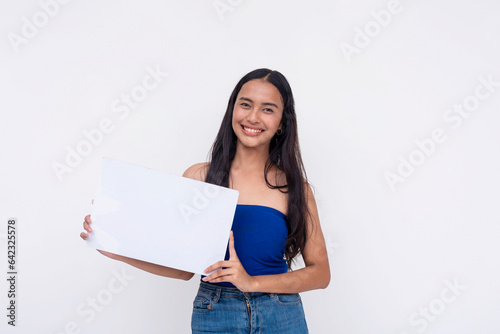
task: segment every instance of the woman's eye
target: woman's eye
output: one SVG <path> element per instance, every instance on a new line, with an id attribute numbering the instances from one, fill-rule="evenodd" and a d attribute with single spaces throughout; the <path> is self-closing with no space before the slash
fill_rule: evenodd
<path id="1" fill-rule="evenodd" d="M 269 108 L 265 108 L 264 111 L 267 112 L 273 112 L 273 110 Z"/>
<path id="2" fill-rule="evenodd" d="M 250 105 L 246 103 L 241 103 L 240 105 L 243 107 L 248 108 L 246 107 L 250 107 Z"/>

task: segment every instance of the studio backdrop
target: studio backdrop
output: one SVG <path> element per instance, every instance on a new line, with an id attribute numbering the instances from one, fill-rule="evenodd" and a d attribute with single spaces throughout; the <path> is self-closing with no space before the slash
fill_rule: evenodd
<path id="1" fill-rule="evenodd" d="M 332 277 L 328 288 L 301 293 L 311 334 L 414 334 L 421 333 L 488 334 L 500 332 L 500 262 L 500 214 L 497 207 L 500 200 L 500 43 L 500 2 L 493 0 L 267 1 L 257 0 L 132 1 L 4 0 L 0 5 L 0 265 L 3 271 L 0 285 L 1 333 L 152 333 L 190 333 L 190 318 L 200 275 L 186 282 L 153 275 L 100 255 L 80 238 L 83 219 L 91 210 L 103 156 L 181 176 L 192 164 L 206 161 L 234 85 L 246 72 L 263 67 L 278 70 L 290 81 L 295 97 L 300 145 L 309 181 L 313 187 L 328 251 Z"/>

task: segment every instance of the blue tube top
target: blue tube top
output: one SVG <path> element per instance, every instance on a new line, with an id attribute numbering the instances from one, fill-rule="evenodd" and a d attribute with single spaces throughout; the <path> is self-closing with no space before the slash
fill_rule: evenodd
<path id="1" fill-rule="evenodd" d="M 244 204 L 237 204 L 232 225 L 235 249 L 239 259 L 247 272 L 250 276 L 280 274 L 288 272 L 288 266 L 284 257 L 286 240 L 288 236 L 288 230 L 286 224 L 286 218 L 285 214 L 278 210 L 267 206 Z M 212 283 L 223 286 L 235 287 L 230 282 Z M 229 251 L 227 247 L 225 260 L 229 260 Z"/>

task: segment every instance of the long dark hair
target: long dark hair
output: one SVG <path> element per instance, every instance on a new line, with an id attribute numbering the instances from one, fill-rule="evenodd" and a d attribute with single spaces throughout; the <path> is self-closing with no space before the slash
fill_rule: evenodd
<path id="1" fill-rule="evenodd" d="M 285 258 L 290 269 L 295 257 L 304 249 L 307 237 L 306 226 L 309 215 L 304 185 L 308 182 L 300 152 L 298 137 L 294 100 L 291 88 L 287 80 L 280 72 L 263 68 L 248 72 L 236 85 L 231 95 L 218 133 L 210 152 L 210 164 L 205 181 L 219 186 L 229 187 L 229 175 L 232 162 L 236 152 L 236 136 L 232 127 L 232 118 L 233 110 L 238 93 L 244 84 L 251 80 L 258 79 L 263 79 L 275 86 L 281 94 L 284 107 L 281 123 L 282 134 L 275 134 L 271 141 L 269 149 L 269 156 L 265 164 L 264 174 L 267 186 L 273 189 L 278 189 L 284 193 L 288 193 L 288 207 L 286 220 L 288 232 L 285 249 Z M 274 165 L 286 175 L 286 185 L 270 185 L 267 175 Z"/>

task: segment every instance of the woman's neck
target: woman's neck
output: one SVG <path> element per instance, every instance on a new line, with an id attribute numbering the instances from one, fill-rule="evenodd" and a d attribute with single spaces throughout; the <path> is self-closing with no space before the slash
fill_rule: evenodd
<path id="1" fill-rule="evenodd" d="M 231 166 L 239 170 L 252 171 L 257 171 L 259 172 L 264 170 L 265 164 L 269 156 L 269 147 L 265 147 L 251 148 L 246 147 L 237 143 L 236 153 Z"/>

